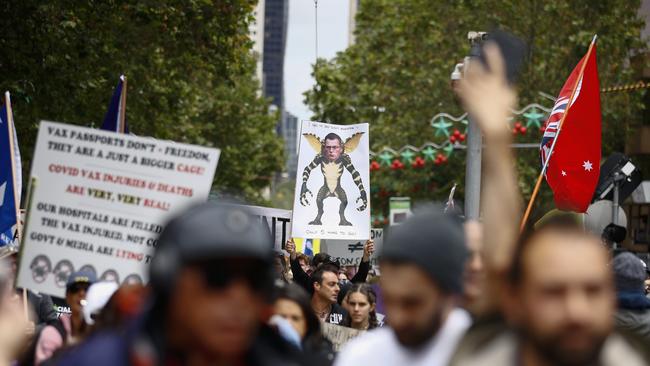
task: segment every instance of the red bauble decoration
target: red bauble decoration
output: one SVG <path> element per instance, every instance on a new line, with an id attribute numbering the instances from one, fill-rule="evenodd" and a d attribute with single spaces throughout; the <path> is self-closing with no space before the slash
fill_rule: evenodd
<path id="1" fill-rule="evenodd" d="M 459 138 L 461 142 L 465 141 L 466 137 L 466 136 L 465 134 L 461 134 L 459 137 Z"/>
<path id="2" fill-rule="evenodd" d="M 370 171 L 375 171 L 380 170 L 381 166 L 380 165 L 377 161 L 372 161 L 369 168 Z"/>
<path id="3" fill-rule="evenodd" d="M 456 138 L 460 137 L 461 134 L 459 130 L 457 129 L 456 128 L 453 132 L 453 136 L 457 137 Z"/>
<path id="4" fill-rule="evenodd" d="M 425 166 L 425 162 L 420 156 L 416 157 L 414 162 L 412 163 L 412 167 L 416 169 L 422 168 Z"/>
<path id="5" fill-rule="evenodd" d="M 391 169 L 395 170 L 399 170 L 403 168 L 404 166 L 404 165 L 400 160 L 396 159 L 392 162 L 391 167 Z"/>
<path id="6" fill-rule="evenodd" d="M 458 138 L 454 135 L 452 135 L 449 137 L 449 141 L 452 143 L 455 143 L 457 139 Z"/>
<path id="7" fill-rule="evenodd" d="M 527 131 L 527 127 L 523 126 L 519 129 L 519 130 L 522 135 L 525 135 Z"/>
<path id="8" fill-rule="evenodd" d="M 513 128 L 512 133 L 513 135 L 517 135 L 518 134 L 518 130 L 517 128 Z"/>
<path id="9" fill-rule="evenodd" d="M 514 125 L 515 129 L 519 129 L 523 126 L 522 125 L 520 122 L 516 122 Z"/>
<path id="10" fill-rule="evenodd" d="M 443 155 L 441 158 L 441 162 L 443 163 L 447 163 L 448 162 L 448 158 L 447 157 Z"/>
<path id="11" fill-rule="evenodd" d="M 380 225 L 380 221 L 377 219 L 376 218 L 373 222 L 374 227 L 375 226 L 379 226 Z"/>
<path id="12" fill-rule="evenodd" d="M 384 225 L 388 225 L 390 221 L 388 220 L 390 219 L 386 218 L 383 220 Z"/>

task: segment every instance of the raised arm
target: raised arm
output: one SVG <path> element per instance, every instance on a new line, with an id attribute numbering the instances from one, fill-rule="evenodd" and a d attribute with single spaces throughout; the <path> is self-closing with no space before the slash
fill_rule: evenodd
<path id="1" fill-rule="evenodd" d="M 509 146 L 512 138 L 507 123 L 516 102 L 516 93 L 507 83 L 505 75 L 505 64 L 496 45 L 485 45 L 485 51 L 491 72 L 487 71 L 481 63 L 475 61 L 466 66 L 464 78 L 460 82 L 459 95 L 467 111 L 480 127 L 485 137 L 485 146 L 483 160 L 485 164 L 482 194 L 482 208 L 484 228 L 483 241 L 485 263 L 488 274 L 488 294 L 496 295 L 497 280 L 509 266 L 515 248 L 522 205 L 521 198 L 517 182 L 516 165 Z"/>

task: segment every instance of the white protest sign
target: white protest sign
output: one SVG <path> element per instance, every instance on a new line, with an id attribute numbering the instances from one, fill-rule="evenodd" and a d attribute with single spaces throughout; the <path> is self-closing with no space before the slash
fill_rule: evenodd
<path id="1" fill-rule="evenodd" d="M 17 280 L 17 286 L 61 297 L 64 293 L 66 280 L 72 272 L 84 269 L 94 271 L 98 278 L 120 282 L 148 282 L 146 266 L 150 262 L 161 228 L 171 216 L 190 205 L 207 199 L 212 183 L 220 150 L 44 121 L 40 125 L 32 166 L 31 177 L 35 179 Z"/>
<path id="2" fill-rule="evenodd" d="M 331 256 L 334 261 L 338 260 L 342 266 L 358 266 L 360 263 L 363 255 L 365 240 L 340 240 L 329 239 L 321 241 L 321 251 L 325 252 Z M 371 237 L 374 241 L 374 252 L 370 259 L 371 266 L 378 265 L 379 253 L 381 253 L 383 245 L 383 229 L 377 229 L 373 228 L 371 231 Z"/>
<path id="3" fill-rule="evenodd" d="M 306 121 L 302 121 L 292 222 L 292 237 L 327 239 L 354 239 L 363 240 L 368 239 L 370 234 L 369 179 L 369 141 L 368 124 L 344 125 L 337 125 Z"/>
<path id="4" fill-rule="evenodd" d="M 287 210 L 254 206 L 246 206 L 252 214 L 260 217 L 269 227 L 271 235 L 274 239 L 274 250 L 282 250 L 287 240 L 289 239 L 291 231 L 291 211 Z"/>

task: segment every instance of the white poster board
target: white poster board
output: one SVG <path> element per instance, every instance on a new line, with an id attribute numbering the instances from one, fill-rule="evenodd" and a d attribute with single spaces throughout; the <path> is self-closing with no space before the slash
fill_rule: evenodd
<path id="1" fill-rule="evenodd" d="M 269 208 L 257 206 L 246 206 L 252 214 L 260 217 L 260 219 L 268 225 L 271 235 L 274 239 L 274 250 L 282 250 L 286 241 L 290 238 L 291 228 L 291 210 L 286 210 L 273 208 Z"/>
<path id="2" fill-rule="evenodd" d="M 67 278 L 72 272 L 84 269 L 94 270 L 98 278 L 117 281 L 118 283 L 147 282 L 147 268 L 163 226 L 170 217 L 191 204 L 207 200 L 219 156 L 219 150 L 57 123 L 42 121 L 39 129 L 32 166 L 31 177 L 36 179 L 32 192 L 32 203 L 29 210 L 17 281 L 17 286 L 34 290 L 60 297 L 64 295 Z"/>
<path id="3" fill-rule="evenodd" d="M 368 124 L 338 125 L 307 121 L 302 121 L 292 222 L 292 237 L 327 239 L 351 239 L 364 240 L 370 237 L 369 156 L 369 141 Z"/>
<path id="4" fill-rule="evenodd" d="M 362 260 L 365 241 L 363 240 L 340 240 L 328 239 L 321 242 L 321 250 L 329 254 L 335 262 L 338 260 L 342 266 L 358 266 Z M 378 265 L 379 255 L 381 253 L 383 246 L 383 229 L 376 229 L 374 227 L 371 231 L 371 237 L 374 241 L 374 252 L 370 258 L 370 263 L 372 267 Z"/>

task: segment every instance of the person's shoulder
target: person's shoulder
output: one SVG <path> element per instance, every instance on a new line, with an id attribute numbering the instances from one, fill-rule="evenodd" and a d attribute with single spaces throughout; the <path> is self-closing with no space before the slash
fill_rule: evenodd
<path id="1" fill-rule="evenodd" d="M 123 336 L 115 332 L 102 332 L 93 335 L 84 342 L 60 355 L 57 359 L 56 365 L 64 365 L 68 366 L 83 365 L 103 366 L 116 365 L 128 365 L 128 345 Z"/>
<path id="2" fill-rule="evenodd" d="M 361 365 L 368 363 L 377 355 L 386 355 L 392 348 L 396 346 L 396 339 L 392 330 L 388 327 L 376 328 L 361 335 L 351 340 L 344 346 L 339 354 L 335 363 L 336 366 Z M 380 350 L 383 352 L 376 352 Z"/>

